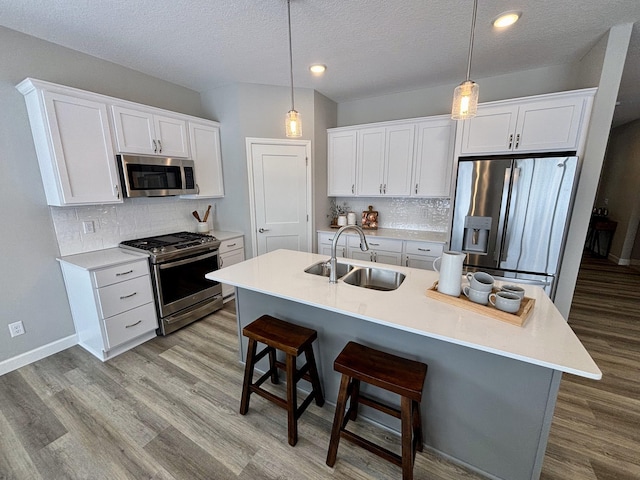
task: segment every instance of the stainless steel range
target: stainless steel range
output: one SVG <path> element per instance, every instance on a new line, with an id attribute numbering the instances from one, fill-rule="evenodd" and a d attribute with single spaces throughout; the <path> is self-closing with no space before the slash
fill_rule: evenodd
<path id="1" fill-rule="evenodd" d="M 219 268 L 218 250 L 221 242 L 213 236 L 188 232 L 175 233 L 121 242 L 119 247 L 148 253 L 157 309 L 160 320 L 159 335 L 166 335 L 221 308 L 223 304 L 221 285 L 217 282 L 206 279 L 204 275 Z"/>

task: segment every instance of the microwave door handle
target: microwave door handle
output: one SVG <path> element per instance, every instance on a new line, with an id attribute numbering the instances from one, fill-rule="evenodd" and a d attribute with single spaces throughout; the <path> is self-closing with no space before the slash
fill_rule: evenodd
<path id="1" fill-rule="evenodd" d="M 159 267 L 162 270 L 183 265 L 208 258 L 213 257 L 218 255 L 218 251 L 207 254 L 203 255 L 198 255 L 194 256 L 181 260 L 160 264 Z"/>
<path id="2" fill-rule="evenodd" d="M 494 260 L 499 267 L 501 257 L 501 253 L 505 230 L 506 222 L 506 217 L 509 200 L 509 188 L 511 177 L 512 168 L 510 167 L 505 169 L 499 217 L 496 240 L 496 244 L 494 252 Z"/>

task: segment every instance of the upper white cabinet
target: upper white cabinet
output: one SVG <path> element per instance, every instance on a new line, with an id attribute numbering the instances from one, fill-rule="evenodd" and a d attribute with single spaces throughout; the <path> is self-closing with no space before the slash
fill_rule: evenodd
<path id="1" fill-rule="evenodd" d="M 107 104 L 73 89 L 69 89 L 27 78 L 16 87 L 24 95 L 48 205 L 58 206 L 92 204 L 121 203 L 119 179 L 112 142 L 112 136 L 109 122 Z"/>
<path id="2" fill-rule="evenodd" d="M 197 122 L 189 121 L 189 137 L 191 149 L 191 156 L 195 163 L 196 179 L 198 193 L 194 195 L 183 196 L 189 198 L 215 198 L 224 196 L 224 191 L 222 165 L 220 141 L 219 124 L 215 122 Z"/>
<path id="3" fill-rule="evenodd" d="M 411 124 L 386 126 L 361 129 L 358 131 L 357 150 L 358 173 L 357 194 L 364 196 L 409 196 L 411 189 L 411 180 L 413 160 L 415 126 Z"/>
<path id="4" fill-rule="evenodd" d="M 160 155 L 170 157 L 189 157 L 189 149 L 187 129 L 187 122 L 183 119 L 162 115 L 149 111 L 127 108 L 117 105 L 112 107 L 118 152 L 146 155 Z"/>
<path id="5" fill-rule="evenodd" d="M 594 90 L 590 90 L 556 94 L 527 99 L 500 102 L 479 106 L 477 117 L 463 122 L 460 154 L 495 154 L 515 152 L 520 153 L 548 151 L 577 151 L 582 128 L 586 123 Z"/>
<path id="6" fill-rule="evenodd" d="M 356 174 L 357 130 L 353 129 L 335 129 L 328 132 L 328 196 L 352 196 L 356 194 Z"/>
<path id="7" fill-rule="evenodd" d="M 450 194 L 456 124 L 447 115 L 430 118 L 417 124 L 416 128 L 417 132 L 416 150 L 412 184 L 411 195 L 417 197 L 448 197 Z"/>

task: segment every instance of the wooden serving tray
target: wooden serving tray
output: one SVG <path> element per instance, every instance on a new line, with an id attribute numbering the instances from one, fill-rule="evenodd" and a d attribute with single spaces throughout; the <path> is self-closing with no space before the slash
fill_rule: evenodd
<path id="1" fill-rule="evenodd" d="M 455 297 L 438 292 L 437 289 L 438 282 L 436 281 L 433 286 L 426 291 L 427 296 L 468 310 L 519 326 L 523 326 L 525 322 L 532 312 L 535 300 L 529 297 L 524 297 L 521 303 L 520 309 L 515 313 L 510 313 L 499 310 L 490 304 L 486 305 L 482 305 L 471 301 L 463 293 L 459 297 Z M 498 292 L 494 288 L 493 293 Z"/>

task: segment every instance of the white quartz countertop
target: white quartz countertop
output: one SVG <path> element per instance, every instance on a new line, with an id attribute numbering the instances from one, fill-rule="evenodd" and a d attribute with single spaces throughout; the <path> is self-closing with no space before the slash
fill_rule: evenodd
<path id="1" fill-rule="evenodd" d="M 122 264 L 141 259 L 145 259 L 149 256 L 144 253 L 116 247 L 112 248 L 94 251 L 59 257 L 58 260 L 82 268 L 86 270 L 90 270 Z"/>
<path id="2" fill-rule="evenodd" d="M 395 239 L 433 242 L 438 243 L 447 243 L 449 240 L 449 235 L 445 232 L 440 232 L 417 230 L 379 228 L 375 230 L 364 230 L 366 237 L 371 237 Z M 318 232 L 335 233 L 338 229 L 328 227 L 317 229 Z M 357 235 L 357 233 L 353 231 L 345 231 L 343 235 Z"/>
<path id="3" fill-rule="evenodd" d="M 225 241 L 230 239 L 232 238 L 236 238 L 244 235 L 243 233 L 239 232 L 227 231 L 213 230 L 208 233 L 212 235 L 221 241 Z"/>
<path id="4" fill-rule="evenodd" d="M 540 287 L 523 285 L 527 296 L 535 299 L 535 308 L 523 327 L 517 326 L 427 297 L 425 292 L 438 278 L 437 272 L 398 266 L 374 264 L 352 259 L 339 259 L 339 263 L 366 265 L 403 272 L 407 277 L 397 290 L 385 292 L 366 289 L 346 284 L 340 280 L 335 284 L 330 284 L 328 278 L 305 273 L 303 269 L 317 262 L 326 260 L 326 256 L 310 253 L 285 250 L 277 250 L 205 275 L 209 279 L 365 320 L 421 335 L 515 359 L 521 361 L 593 379 L 600 379 L 603 374 L 552 302 Z"/>

